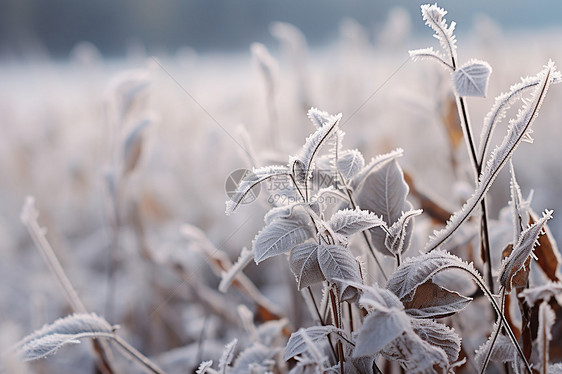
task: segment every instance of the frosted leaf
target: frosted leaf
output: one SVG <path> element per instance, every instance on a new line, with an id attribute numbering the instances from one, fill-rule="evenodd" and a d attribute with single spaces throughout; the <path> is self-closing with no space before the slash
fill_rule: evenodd
<path id="1" fill-rule="evenodd" d="M 512 160 L 510 160 L 510 172 L 511 176 L 510 187 L 511 197 L 510 204 L 512 212 L 514 231 L 514 237 L 513 242 L 516 242 L 520 236 L 522 231 L 522 228 L 525 227 L 525 223 L 529 221 L 528 207 L 528 202 L 524 201 L 522 195 L 520 187 L 516 179 Z"/>
<path id="2" fill-rule="evenodd" d="M 213 374 L 217 373 L 216 371 L 212 369 L 212 367 L 213 361 L 211 360 L 207 361 L 205 361 L 201 362 L 196 372 L 196 374 L 204 374 L 208 373 Z"/>
<path id="3" fill-rule="evenodd" d="M 519 112 L 515 120 L 511 121 L 507 134 L 500 145 L 494 150 L 481 174 L 473 196 L 464 204 L 460 211 L 456 212 L 450 219 L 444 229 L 435 232 L 426 245 L 426 251 L 432 251 L 441 245 L 449 239 L 462 223 L 466 221 L 476 207 L 484 197 L 493 182 L 503 167 L 508 161 L 537 116 L 539 109 L 548 89 L 551 75 L 555 70 L 554 64 L 550 61 L 548 66 L 539 74 L 542 78 L 533 95 L 532 101 L 528 103 Z"/>
<path id="4" fill-rule="evenodd" d="M 231 198 L 226 203 L 226 214 L 229 215 L 238 207 L 255 186 L 256 186 L 272 177 L 282 175 L 289 175 L 289 169 L 285 166 L 274 165 L 260 168 L 254 168 L 251 173 L 247 173 L 240 182 Z"/>
<path id="5" fill-rule="evenodd" d="M 380 352 L 385 346 L 401 335 L 405 331 L 410 328 L 410 321 L 408 316 L 401 310 L 394 308 L 387 310 L 374 310 L 365 318 L 356 340 L 356 345 L 353 353 L 353 357 L 373 356 Z"/>
<path id="6" fill-rule="evenodd" d="M 481 278 L 472 265 L 465 262 L 458 257 L 442 250 L 436 250 L 420 256 L 409 258 L 404 261 L 389 278 L 385 287 L 394 293 L 398 298 L 404 302 L 412 301 L 417 288 L 429 280 L 435 275 L 440 272 L 447 269 L 464 269 L 472 274 Z"/>
<path id="7" fill-rule="evenodd" d="M 281 206 L 273 208 L 268 211 L 264 217 L 265 224 L 269 224 L 276 219 L 281 218 L 289 218 L 296 213 L 295 210 L 296 207 L 302 206 L 303 202 L 295 202 L 297 203 L 292 203 L 288 205 Z"/>
<path id="8" fill-rule="evenodd" d="M 325 279 L 318 263 L 317 249 L 318 245 L 314 242 L 307 242 L 295 246 L 291 251 L 289 259 L 289 264 L 292 271 L 296 278 L 298 287 L 299 290 L 321 282 Z"/>
<path id="9" fill-rule="evenodd" d="M 312 165 L 314 158 L 323 144 L 333 135 L 336 133 L 340 121 L 342 117 L 341 113 L 335 116 L 330 116 L 329 120 L 306 139 L 306 142 L 297 155 L 291 163 L 293 172 L 297 181 L 303 183 L 310 177 L 312 170 Z"/>
<path id="10" fill-rule="evenodd" d="M 524 296 L 526 300 L 530 307 L 533 307 L 539 300 L 543 300 L 548 301 L 551 297 L 562 294 L 562 283 L 558 282 L 555 283 L 550 281 L 543 285 L 523 290 L 519 295 Z"/>
<path id="11" fill-rule="evenodd" d="M 370 286 L 355 282 L 337 279 L 340 283 L 347 284 L 361 291 L 361 295 L 359 299 L 359 304 L 369 312 L 375 310 L 387 310 L 391 308 L 402 310 L 404 309 L 402 303 L 394 293 L 386 289 L 378 287 L 376 283 Z"/>
<path id="12" fill-rule="evenodd" d="M 549 366 L 547 372 L 547 374 L 562 374 L 562 363 L 558 363 L 550 365 Z"/>
<path id="13" fill-rule="evenodd" d="M 537 243 L 537 240 L 544 226 L 548 220 L 552 218 L 552 211 L 546 210 L 542 218 L 522 232 L 510 255 L 503 261 L 499 279 L 500 284 L 509 292 L 511 290 L 513 277 L 521 270 Z"/>
<path id="14" fill-rule="evenodd" d="M 417 210 L 410 210 L 403 212 L 399 219 L 388 228 L 388 232 L 386 232 L 385 246 L 392 254 L 400 254 L 405 252 L 409 248 L 412 229 L 411 225 L 408 230 L 408 223 L 416 216 L 421 214 L 423 210 L 419 209 Z"/>
<path id="15" fill-rule="evenodd" d="M 347 150 L 338 155 L 337 166 L 343 177 L 346 181 L 350 179 L 358 173 L 365 165 L 365 161 L 363 156 L 360 151 L 356 150 Z"/>
<path id="16" fill-rule="evenodd" d="M 268 258 L 285 253 L 292 249 L 296 245 L 302 243 L 314 235 L 312 229 L 307 222 L 300 219 L 277 219 L 264 227 L 256 236 L 252 244 L 254 255 L 254 259 L 257 264 Z"/>
<path id="17" fill-rule="evenodd" d="M 57 320 L 51 324 L 49 324 L 22 339 L 15 347 L 16 354 L 21 357 L 23 361 L 29 361 L 41 358 L 56 352 L 61 347 L 66 344 L 78 344 L 80 338 L 108 337 L 114 333 L 114 327 L 102 318 L 92 313 L 93 314 L 74 314 Z"/>
<path id="18" fill-rule="evenodd" d="M 546 302 L 542 302 L 539 308 L 538 315 L 539 325 L 537 333 L 537 343 L 540 362 L 538 366 L 544 369 L 548 368 L 549 358 L 549 349 L 552 338 L 551 330 L 554 325 L 556 316 L 550 305 Z M 547 371 L 545 369 L 541 372 Z"/>
<path id="19" fill-rule="evenodd" d="M 385 154 L 379 155 L 373 159 L 354 176 L 350 183 L 350 187 L 354 190 L 357 190 L 362 184 L 373 169 L 386 162 L 399 157 L 403 157 L 403 149 L 397 147 L 397 149 Z"/>
<path id="20" fill-rule="evenodd" d="M 357 204 L 361 209 L 365 209 L 382 216 L 383 221 L 390 227 L 399 220 L 404 211 L 410 210 L 412 206 L 406 199 L 409 189 L 408 185 L 405 181 L 403 173 L 396 159 L 392 158 L 385 162 L 380 164 L 369 173 L 357 195 Z M 386 248 L 386 231 L 381 228 L 374 228 L 370 230 L 371 237 L 375 248 L 385 255 L 395 255 Z M 409 243 L 412 230 L 409 228 L 404 237 L 404 243 Z"/>
<path id="21" fill-rule="evenodd" d="M 444 350 L 447 355 L 449 362 L 455 362 L 458 358 L 461 347 L 461 339 L 455 331 L 455 330 L 441 323 L 438 323 L 432 320 L 422 319 L 423 320 L 413 319 L 411 321 L 414 332 L 425 341 Z"/>
<path id="22" fill-rule="evenodd" d="M 356 210 L 346 209 L 344 210 L 340 210 L 333 215 L 329 221 L 329 225 L 334 232 L 347 236 L 349 236 L 355 233 L 378 226 L 384 225 L 384 221 L 375 214 L 366 210 L 354 209 Z"/>
<path id="23" fill-rule="evenodd" d="M 358 264 L 347 248 L 337 245 L 322 245 L 324 244 L 318 246 L 318 261 L 325 278 L 329 281 L 333 283 L 338 279 L 348 280 L 348 281 L 360 283 L 362 282 Z M 349 286 L 345 285 L 340 287 L 339 286 L 340 299 L 345 300 L 342 297 Z"/>
<path id="24" fill-rule="evenodd" d="M 221 281 L 218 288 L 221 292 L 225 293 L 228 289 L 236 277 L 250 262 L 254 256 L 254 252 L 244 247 L 241 252 L 236 263 L 229 268 L 227 272 L 222 272 Z"/>
<path id="25" fill-rule="evenodd" d="M 404 304 L 407 314 L 416 318 L 441 318 L 449 316 L 464 309 L 472 300 L 472 298 L 466 297 L 456 292 L 449 290 L 434 283 L 430 279 L 423 284 L 418 286 L 412 300 Z"/>
<path id="26" fill-rule="evenodd" d="M 320 215 L 320 212 L 324 211 L 329 203 L 335 200 L 335 198 L 341 201 L 347 202 L 348 197 L 339 191 L 330 186 L 331 187 L 323 188 L 319 189 L 317 193 L 311 198 L 312 203 L 310 204 L 310 208 L 318 215 Z"/>
<path id="27" fill-rule="evenodd" d="M 232 370 L 228 372 L 231 374 L 245 374 L 250 373 L 250 365 L 256 365 L 268 367 L 272 366 L 271 363 L 271 359 L 278 353 L 279 349 L 267 347 L 261 344 L 256 343 L 239 354 L 235 361 Z"/>
<path id="28" fill-rule="evenodd" d="M 318 128 L 320 128 L 336 120 L 338 116 L 331 115 L 328 113 L 324 111 L 322 111 L 316 108 L 312 107 L 308 112 L 307 115 L 308 117 L 314 125 Z"/>
<path id="29" fill-rule="evenodd" d="M 488 150 L 489 143 L 496 125 L 506 116 L 506 112 L 516 100 L 526 92 L 535 87 L 541 83 L 541 75 L 530 77 L 522 78 L 521 82 L 515 84 L 510 87 L 510 91 L 502 94 L 496 97 L 495 102 L 491 109 L 485 117 L 481 133 L 478 151 L 478 159 L 480 164 L 483 164 L 484 158 Z M 558 70 L 551 73 L 550 84 L 553 84 L 562 82 L 562 75 Z"/>
<path id="30" fill-rule="evenodd" d="M 331 333 L 339 332 L 344 334 L 343 330 L 337 328 L 333 326 L 328 325 L 326 326 L 314 326 L 306 328 L 300 328 L 297 332 L 292 333 L 286 346 L 283 358 L 285 361 L 297 355 L 301 354 L 307 350 L 307 346 L 304 335 L 313 342 L 316 343 L 327 337 Z"/>
<path id="31" fill-rule="evenodd" d="M 469 96 L 476 97 L 485 97 L 487 92 L 489 77 L 492 71 L 491 67 L 487 62 L 474 59 L 457 68 L 453 74 L 453 79 L 455 90 L 458 96 L 465 97 Z"/>
<path id="32" fill-rule="evenodd" d="M 390 226 L 400 218 L 404 209 L 405 200 L 409 190 L 408 186 L 405 182 L 402 171 L 396 160 L 391 160 L 371 172 L 367 178 L 358 196 L 358 204 L 363 209 L 367 209 L 381 215 L 384 221 Z"/>
<path id="33" fill-rule="evenodd" d="M 219 372 L 222 374 L 226 374 L 226 368 L 229 366 L 232 361 L 234 355 L 234 351 L 238 340 L 234 338 L 231 342 L 226 345 L 219 361 Z"/>
<path id="34" fill-rule="evenodd" d="M 425 373 L 446 372 L 449 367 L 448 357 L 444 350 L 440 347 L 434 346 L 425 341 L 410 328 L 382 350 L 382 354 L 386 359 L 400 362 L 405 368 L 407 373 Z"/>
<path id="35" fill-rule="evenodd" d="M 421 49 L 414 50 L 410 50 L 409 53 L 410 57 L 415 61 L 426 59 L 436 60 L 446 67 L 452 71 L 453 69 L 452 65 L 446 62 L 441 54 L 433 49 L 433 47 Z"/>
<path id="36" fill-rule="evenodd" d="M 442 48 L 452 59 L 456 59 L 456 38 L 454 34 L 456 23 L 452 21 L 449 26 L 448 26 L 444 17 L 448 12 L 437 6 L 437 4 L 432 5 L 426 4 L 421 6 L 421 11 L 423 19 L 435 32 L 434 36 L 438 39 Z"/>

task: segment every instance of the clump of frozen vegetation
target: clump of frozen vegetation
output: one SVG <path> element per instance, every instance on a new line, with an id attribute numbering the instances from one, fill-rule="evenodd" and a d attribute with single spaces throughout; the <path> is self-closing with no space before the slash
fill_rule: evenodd
<path id="1" fill-rule="evenodd" d="M 560 335 L 562 290 L 559 251 L 548 225 L 554 214 L 547 206 L 541 215 L 531 209 L 531 195 L 525 199 L 516 177 L 513 156 L 523 142 L 533 143 L 533 127 L 550 86 L 562 82 L 562 76 L 550 59 L 534 76 L 524 78 L 498 97 L 483 120 L 478 142 L 469 119 L 467 97 L 486 97 L 492 68 L 487 62 L 474 59 L 459 64 L 454 22 L 445 20 L 446 11 L 435 4 L 421 6 L 422 18 L 438 38 L 440 49 L 428 48 L 409 51 L 412 59 L 437 62 L 448 74 L 456 112 L 446 120 L 452 146 L 464 138 L 474 178 L 473 192 L 455 213 L 415 185 L 413 177 L 400 165 L 407 150 L 399 148 L 368 159 L 357 149 L 344 148 L 346 116 L 311 108 L 307 112 L 313 131 L 290 157 L 273 164 L 254 168 L 241 179 L 226 204 L 227 216 L 246 209 L 245 204 L 259 186 L 277 186 L 278 193 L 266 199 L 269 209 L 264 218 L 265 224 L 234 264 L 202 231 L 191 225 L 182 226 L 181 234 L 189 244 L 188 250 L 171 245 L 157 254 L 149 251 L 136 197 L 128 195 L 127 183 L 138 166 L 150 117 L 134 109 L 149 82 L 144 75 L 122 77 L 112 120 L 124 134 L 117 133 L 111 165 L 106 174 L 106 188 L 109 193 L 111 245 L 109 284 L 115 284 L 119 262 L 118 250 L 125 235 L 125 221 L 131 221 L 140 250 L 139 269 L 152 273 L 146 292 L 161 285 L 155 280 L 159 274 L 174 272 L 190 289 L 190 297 L 218 318 L 203 317 L 194 322 L 196 311 L 186 312 L 187 324 L 197 325 L 200 336 L 196 344 L 170 350 L 151 360 L 118 335 L 118 327 L 86 309 L 47 239 L 32 198 L 28 199 L 20 217 L 74 312 L 28 335 L 4 354 L 4 362 L 32 361 L 51 355 L 64 346 L 91 339 L 97 366 L 104 374 L 130 371 L 133 364 L 113 354 L 114 347 L 146 372 L 247 373 L 383 373 L 399 370 L 411 373 L 485 372 L 492 367 L 511 373 L 562 373 Z M 291 286 L 292 313 L 269 299 L 247 273 L 278 260 L 286 261 L 295 281 Z M 251 46 L 266 85 L 269 122 L 273 137 L 281 137 L 279 114 L 276 105 L 276 62 L 262 44 Z M 503 187 L 511 197 L 497 221 L 488 218 L 488 192 L 503 169 L 509 169 L 511 182 Z M 305 39 L 293 26 L 279 23 L 272 30 L 294 54 L 306 51 Z M 214 290 L 196 270 L 193 254 L 197 254 L 221 280 Z M 293 55 L 302 89 L 300 103 L 309 101 L 304 64 Z M 206 339 L 207 330 L 218 330 L 222 323 L 239 326 L 235 332 L 224 332 L 219 340 Z M 164 303 L 157 301 L 148 318 L 160 318 L 163 327 L 174 317 L 158 311 Z M 118 296 L 110 292 L 104 307 L 112 321 Z M 495 130 L 504 133 L 503 140 L 490 151 Z M 520 107 L 502 130 L 501 122 L 516 105 Z M 228 294 L 238 292 L 246 302 L 232 302 Z M 242 130 L 245 148 L 250 149 L 250 136 Z M 265 163 L 252 152 L 246 152 L 253 162 Z M 303 303 L 309 318 L 297 317 Z M 267 271 L 288 271 L 284 266 L 267 267 Z M 465 167 L 456 159 L 452 166 L 458 171 Z M 270 143 L 276 148 L 279 138 Z M 261 274 L 267 278 L 279 274 Z"/>

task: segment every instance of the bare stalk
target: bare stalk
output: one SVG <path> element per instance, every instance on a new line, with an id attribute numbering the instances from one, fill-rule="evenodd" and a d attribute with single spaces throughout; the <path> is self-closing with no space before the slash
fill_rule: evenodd
<path id="1" fill-rule="evenodd" d="M 341 320 L 339 317 L 339 311 L 337 305 L 337 300 L 332 288 L 331 287 L 329 291 L 332 309 L 334 326 L 341 329 Z M 337 342 L 338 353 L 337 358 L 340 365 L 340 374 L 344 374 L 344 364 L 345 359 L 343 349 L 342 341 L 339 338 Z"/>
<path id="2" fill-rule="evenodd" d="M 486 356 L 480 373 L 484 374 L 485 371 L 491 357 L 492 351 L 493 351 L 493 347 L 501 330 L 502 326 L 502 319 L 497 319 L 498 327 L 496 331 L 494 333 L 491 344 Z M 505 299 L 505 288 L 502 288 L 501 293 L 501 309 L 502 315 L 504 311 Z"/>
<path id="3" fill-rule="evenodd" d="M 477 154 L 471 127 L 469 120 L 464 98 L 460 96 L 456 96 L 457 102 L 457 107 L 465 135 L 466 142 L 468 147 L 477 180 L 478 180 L 482 170 L 482 165 L 479 161 Z M 485 254 L 485 261 L 487 265 L 487 279 L 489 288 L 493 293 L 494 287 L 492 273 L 492 269 L 490 248 L 487 217 L 487 208 L 485 198 L 483 198 L 481 202 L 481 227 L 480 231 L 481 241 L 481 252 Z M 454 56 L 451 57 L 453 70 L 456 70 L 456 62 Z"/>
<path id="4" fill-rule="evenodd" d="M 46 231 L 39 224 L 37 220 L 39 213 L 35 207 L 35 199 L 28 195 L 20 216 L 22 222 L 26 227 L 34 243 L 52 275 L 55 277 L 73 311 L 77 313 L 87 313 L 87 310 L 65 273 L 52 247 L 46 237 Z M 105 374 L 110 374 L 114 372 L 110 363 L 110 351 L 108 346 L 102 341 L 98 342 L 94 341 L 93 345 L 98 359 L 98 368 Z"/>
<path id="5" fill-rule="evenodd" d="M 112 339 L 120 348 L 132 358 L 143 365 L 150 372 L 157 374 L 165 374 L 165 372 L 136 349 L 121 337 L 113 333 Z"/>

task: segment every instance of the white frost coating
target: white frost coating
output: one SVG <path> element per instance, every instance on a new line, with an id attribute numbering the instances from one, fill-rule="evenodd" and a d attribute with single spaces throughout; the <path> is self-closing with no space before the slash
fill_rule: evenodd
<path id="1" fill-rule="evenodd" d="M 355 233 L 375 227 L 385 225 L 385 224 L 382 218 L 371 212 L 365 210 L 355 209 L 356 210 L 348 209 L 337 211 L 330 219 L 329 224 L 333 231 L 342 235 L 349 236 Z"/>
<path id="2" fill-rule="evenodd" d="M 353 150 L 348 150 L 344 151 L 338 156 L 337 163 L 337 167 L 346 181 L 349 180 L 359 172 L 365 165 L 365 161 L 363 156 L 359 150 L 355 149 Z"/>
<path id="3" fill-rule="evenodd" d="M 426 25 L 430 26 L 435 32 L 434 36 L 438 39 L 442 48 L 452 59 L 456 59 L 456 38 L 454 34 L 454 31 L 456 24 L 453 20 L 448 27 L 444 17 L 448 12 L 437 6 L 437 4 L 433 5 L 427 4 L 421 6 L 421 11 L 423 19 L 426 23 Z"/>
<path id="4" fill-rule="evenodd" d="M 52 323 L 47 325 L 22 339 L 15 347 L 16 354 L 21 357 L 23 361 L 29 361 L 41 358 L 54 353 L 61 347 L 66 344 L 75 344 L 79 343 L 79 339 L 84 338 L 110 335 L 114 333 L 115 328 L 102 318 L 93 313 L 91 314 L 75 314 L 59 319 Z"/>
<path id="5" fill-rule="evenodd" d="M 414 50 L 410 50 L 409 53 L 410 57 L 415 61 L 423 60 L 427 59 L 436 60 L 442 64 L 451 71 L 454 71 L 453 67 L 449 63 L 445 61 L 443 57 L 439 52 L 434 50 L 432 46 L 428 48 L 418 49 Z"/>

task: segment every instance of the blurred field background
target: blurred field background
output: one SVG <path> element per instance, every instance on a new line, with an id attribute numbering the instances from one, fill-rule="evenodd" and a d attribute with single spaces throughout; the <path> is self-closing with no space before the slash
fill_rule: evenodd
<path id="1" fill-rule="evenodd" d="M 346 147 L 360 149 L 368 158 L 401 146 L 406 152 L 401 164 L 421 188 L 439 198 L 445 206 L 456 210 L 471 192 L 472 176 L 464 143 L 452 149 L 444 123 L 451 122 L 451 89 L 447 73 L 430 62 L 408 63 L 408 49 L 425 47 L 431 39 L 419 15 L 419 3 L 403 1 L 311 1 L 304 5 L 296 1 L 213 1 L 184 3 L 35 1 L 0 2 L 0 260 L 0 349 L 5 350 L 25 334 L 71 311 L 18 217 L 26 195 L 34 195 L 40 213 L 39 220 L 71 280 L 90 311 L 110 316 L 109 322 L 121 324 L 124 336 L 171 372 L 185 372 L 203 359 L 217 358 L 228 339 L 243 334 L 237 325 L 236 305 L 250 302 L 238 293 L 218 294 L 218 278 L 210 271 L 200 248 L 211 243 L 233 261 L 261 227 L 265 203 L 263 197 L 231 217 L 224 216 L 225 180 L 235 169 L 287 161 L 313 129 L 304 115 L 310 106 L 343 115 Z M 493 66 L 487 98 L 467 100 L 475 134 L 495 97 L 524 76 L 537 73 L 549 59 L 562 63 L 562 4 L 553 0 L 530 4 L 521 2 L 439 2 L 449 13 L 446 19 L 458 22 L 459 61 L 478 57 Z M 534 126 L 535 145 L 524 144 L 514 156 L 518 178 L 524 193 L 534 190 L 533 209 L 555 209 L 550 228 L 558 239 L 562 234 L 562 195 L 560 87 L 553 85 Z M 293 307 L 293 279 L 282 260 L 247 268 L 258 288 L 295 321 L 309 318 Z M 22 370 L 53 373 L 87 368 L 93 372 L 94 365 L 86 343 Z M 140 157 L 134 168 L 119 178 L 127 137 L 144 120 Z M 510 198 L 506 171 L 495 183 L 490 202 L 493 219 Z M 114 251 L 114 206 L 111 196 L 112 177 L 120 182 L 119 250 Z M 271 56 L 271 80 L 266 79 L 249 45 L 262 42 Z M 496 133 L 496 145 L 504 134 L 506 120 Z M 294 25 L 302 34 L 284 25 L 272 26 L 278 21 Z M 451 162 L 466 166 L 455 173 Z M 115 280 L 109 279 L 110 267 L 115 265 Z M 114 302 L 107 302 L 110 287 L 114 293 Z M 206 341 L 201 349 L 202 330 Z"/>

